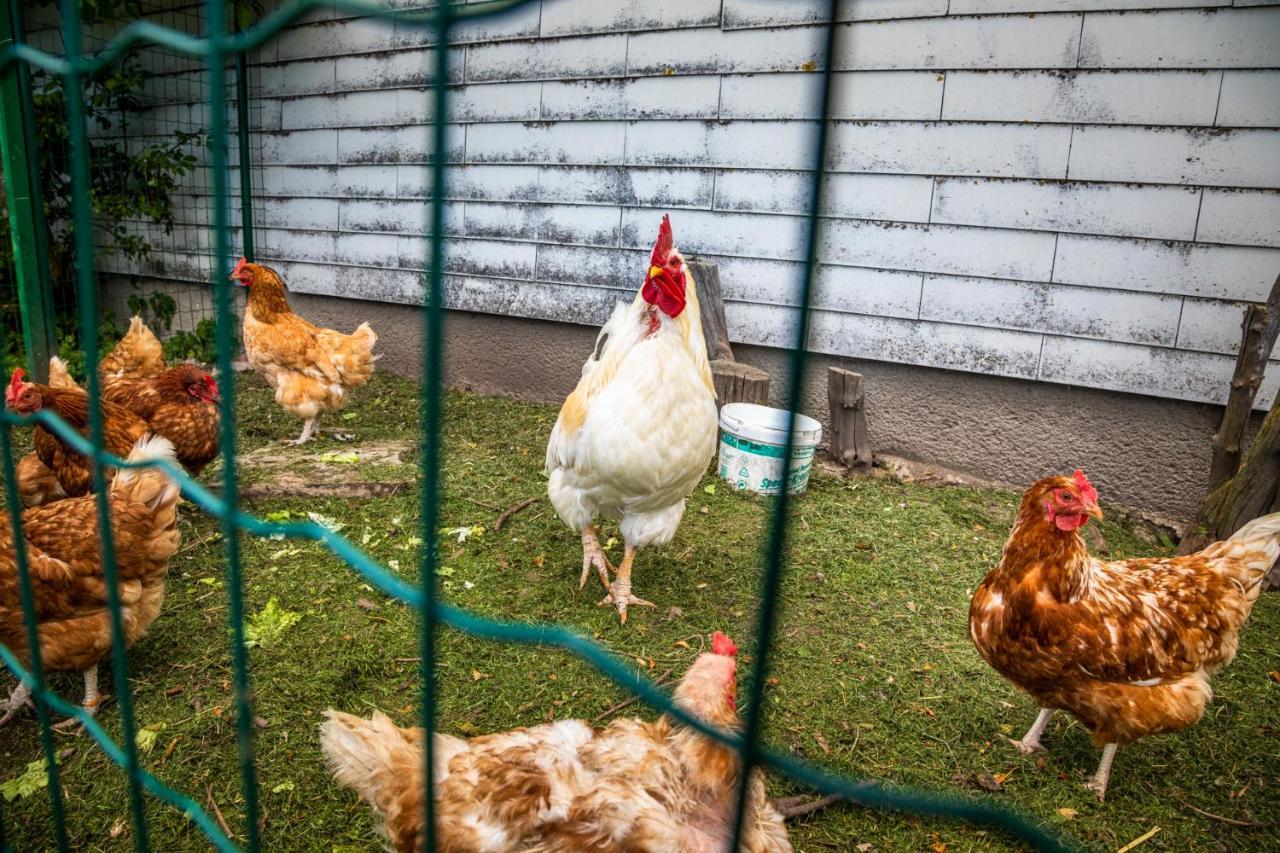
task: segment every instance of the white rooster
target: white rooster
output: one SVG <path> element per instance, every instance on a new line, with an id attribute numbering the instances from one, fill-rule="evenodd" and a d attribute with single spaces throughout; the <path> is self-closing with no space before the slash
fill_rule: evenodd
<path id="1" fill-rule="evenodd" d="M 563 404 L 547 447 L 548 494 L 560 518 L 581 535 L 584 555 L 580 589 L 594 566 L 608 593 L 600 604 L 613 603 L 625 625 L 628 605 L 654 606 L 632 594 L 631 571 L 637 548 L 670 542 L 683 516 L 685 500 L 707 468 L 715 448 L 717 433 L 715 394 L 703 333 L 695 284 L 682 256 L 675 250 L 669 218 L 664 215 L 643 286 L 631 304 L 619 303 L 599 334 L 594 351 L 585 364 L 578 385 Z M 603 553 L 594 521 L 599 515 L 618 521 L 625 544 L 624 560 L 615 570 Z M 609 571 L 617 571 L 611 584 Z"/>

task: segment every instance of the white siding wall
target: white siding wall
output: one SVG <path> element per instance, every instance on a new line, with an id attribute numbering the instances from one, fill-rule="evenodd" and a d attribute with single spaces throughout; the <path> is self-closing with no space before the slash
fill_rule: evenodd
<path id="1" fill-rule="evenodd" d="M 1280 5 L 1250 0 L 859 0 L 841 4 L 829 186 L 811 347 L 814 351 L 1202 401 L 1224 400 L 1238 342 L 1241 300 L 1263 299 L 1280 269 Z M 448 295 L 450 307 L 594 325 L 639 283 L 661 212 L 671 212 L 678 245 L 721 261 L 733 333 L 743 342 L 787 347 L 792 341 L 819 81 L 818 3 L 759 0 L 543 0 L 504 18 L 467 25 L 450 48 L 452 111 L 448 145 Z M 263 51 L 257 73 L 261 193 L 255 203 L 259 249 L 299 291 L 403 302 L 422 299 L 429 102 L 424 86 L 437 48 L 411 28 L 326 13 L 289 31 Z M 1269 405 L 1280 377 L 1273 369 L 1259 405 Z M 166 271 L 196 268 L 169 258 Z"/>

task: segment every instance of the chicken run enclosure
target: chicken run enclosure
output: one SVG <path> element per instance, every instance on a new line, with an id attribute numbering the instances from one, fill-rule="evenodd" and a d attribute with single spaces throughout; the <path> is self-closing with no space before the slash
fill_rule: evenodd
<path id="1" fill-rule="evenodd" d="M 87 13 L 100 14 L 109 4 L 62 0 L 56 20 L 57 50 L 23 38 L 23 8 L 9 0 L 0 60 L 3 162 L 13 244 L 0 294 L 5 337 L 22 330 L 23 346 L 3 341 L 37 376 L 68 339 L 82 352 L 89 397 L 99 400 L 102 317 L 109 308 L 99 276 L 125 271 L 140 256 L 188 280 L 209 283 L 173 299 L 142 299 L 127 305 L 184 334 L 176 356 L 206 353 L 220 376 L 231 376 L 238 349 L 236 290 L 227 275 L 239 255 L 254 259 L 254 197 L 263 187 L 252 166 L 259 107 L 247 55 L 321 8 L 377 18 L 386 26 L 421 32 L 424 44 L 448 45 L 451 31 L 516 9 L 524 0 L 496 0 L 410 9 L 371 0 L 289 0 L 276 7 L 208 0 L 161 25 L 141 17 L 164 8 L 160 3 L 124 4 L 134 21 L 99 39 Z M 126 790 L 134 845 L 149 848 L 145 802 L 152 798 L 185 815 L 217 850 L 240 850 L 221 816 L 204 807 L 196 791 L 176 790 L 144 768 L 138 742 L 103 467 L 161 467 L 181 483 L 182 493 L 198 510 L 221 519 L 234 701 L 245 849 L 261 850 L 259 777 L 255 759 L 254 677 L 246 649 L 241 536 L 284 537 L 318 542 L 384 595 L 412 609 L 419 618 L 421 725 L 430 733 L 436 729 L 436 634 L 453 630 L 489 640 L 564 649 L 653 707 L 738 751 L 744 769 L 760 766 L 820 792 L 842 796 L 861 806 L 957 820 L 995 828 L 1042 850 L 1068 847 L 1031 819 L 987 802 L 840 776 L 761 741 L 763 702 L 785 573 L 791 500 L 785 490 L 773 501 L 760 556 L 756 650 L 744 687 L 741 731 L 718 730 L 684 710 L 656 683 L 638 675 L 600 644 L 564 627 L 483 618 L 444 600 L 438 590 L 439 554 L 433 544 L 422 545 L 419 585 L 402 578 L 338 532 L 314 522 L 270 521 L 240 508 L 237 464 L 223 465 L 220 490 L 210 490 L 169 462 L 129 463 L 105 451 L 103 414 L 90 405 L 88 441 L 48 411 L 24 418 L 4 410 L 0 454 L 9 524 L 20 542 L 22 521 L 11 428 L 36 422 L 91 458 L 113 642 L 109 660 L 123 736 L 115 741 L 90 714 L 46 687 L 28 556 L 14 549 L 31 665 L 0 645 L 7 670 L 33 689 L 52 819 L 47 845 L 70 851 L 52 714 L 74 716 L 118 769 L 121 790 Z M 425 256 L 421 318 L 421 499 L 418 536 L 425 544 L 438 541 L 445 321 L 446 156 L 428 156 Z M 822 226 L 833 62 L 817 62 L 822 119 L 811 141 L 803 272 L 793 286 L 800 317 L 789 353 L 787 410 L 801 409 L 809 322 Z M 104 210 L 113 155 L 148 151 L 160 162 L 128 179 L 182 189 L 181 212 L 157 204 Z M 148 79 L 146 118 L 104 123 L 118 95 L 102 82 L 141 58 L 164 73 Z M 431 117 L 426 152 L 446 152 L 451 51 L 431 51 L 424 114 Z M 220 449 L 223 460 L 236 459 L 236 386 L 222 382 Z M 47 224 L 41 198 L 54 174 L 65 197 L 65 220 Z M 425 748 L 427 849 L 433 847 L 432 738 Z M 823 58 L 841 50 L 839 28 L 827 23 Z M 736 790 L 739 817 L 747 800 L 749 773 L 743 771 Z M 4 809 L 0 803 L 0 849 L 12 849 Z M 822 21 L 837 21 L 837 0 L 825 0 Z M 793 458 L 789 437 L 782 479 L 787 482 Z"/>

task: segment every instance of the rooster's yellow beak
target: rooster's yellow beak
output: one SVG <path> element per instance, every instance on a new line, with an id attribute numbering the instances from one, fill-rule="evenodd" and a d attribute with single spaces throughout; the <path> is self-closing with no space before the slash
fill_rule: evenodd
<path id="1" fill-rule="evenodd" d="M 648 278 L 654 278 L 660 276 L 663 272 L 663 268 L 658 266 L 651 266 L 648 272 Z"/>

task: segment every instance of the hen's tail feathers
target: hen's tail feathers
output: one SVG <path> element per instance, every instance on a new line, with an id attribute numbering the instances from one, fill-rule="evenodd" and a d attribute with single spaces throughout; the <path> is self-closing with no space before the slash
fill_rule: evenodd
<path id="1" fill-rule="evenodd" d="M 60 388 L 79 388 L 70 374 L 66 364 L 59 356 L 52 356 L 49 360 L 49 379 L 48 383 L 51 387 Z"/>
<path id="2" fill-rule="evenodd" d="M 412 784 L 421 777 L 419 772 L 401 779 L 401 772 L 404 768 L 417 766 L 420 762 L 421 751 L 391 719 L 378 711 L 368 720 L 331 709 L 326 712 L 327 719 L 320 727 L 321 746 L 331 773 L 340 784 L 354 790 L 384 818 L 401 796 L 397 788 Z"/>
<path id="3" fill-rule="evenodd" d="M 1262 557 L 1248 562 L 1248 577 L 1243 581 L 1252 598 L 1256 596 L 1265 577 L 1280 557 L 1280 513 L 1273 513 L 1250 521 L 1228 539 L 1228 543 L 1240 543 L 1246 546 L 1248 550 L 1258 554 Z"/>
<path id="4" fill-rule="evenodd" d="M 19 496 L 24 507 L 29 508 L 40 506 L 64 498 L 66 494 L 53 471 L 42 463 L 34 453 L 21 458 L 16 467 L 16 477 Z"/>
<path id="5" fill-rule="evenodd" d="M 152 511 L 167 506 L 171 508 L 176 506 L 181 487 L 160 467 L 143 468 L 125 468 L 117 470 L 110 489 L 113 498 L 146 504 Z M 138 440 L 127 457 L 128 462 L 140 462 L 150 460 L 167 460 L 177 465 L 175 449 L 171 441 L 161 436 L 148 433 Z"/>

